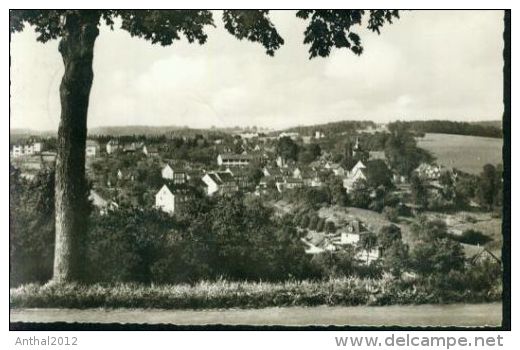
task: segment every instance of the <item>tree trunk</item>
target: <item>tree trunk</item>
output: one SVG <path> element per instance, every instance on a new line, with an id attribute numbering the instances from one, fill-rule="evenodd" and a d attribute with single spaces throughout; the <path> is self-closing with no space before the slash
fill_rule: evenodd
<path id="1" fill-rule="evenodd" d="M 56 170 L 55 199 L 56 221 L 56 235 L 53 279 L 58 282 L 81 280 L 82 274 L 84 237 L 88 215 L 88 192 L 85 175 L 85 154 L 87 130 L 87 116 L 89 97 L 93 79 L 93 68 L 92 70 L 94 44 L 99 32 L 96 21 L 83 21 L 77 16 L 68 16 L 66 20 L 64 32 L 59 45 L 59 50 L 62 56 L 65 69 L 60 88 L 61 110 L 61 118 L 58 132 Z"/>

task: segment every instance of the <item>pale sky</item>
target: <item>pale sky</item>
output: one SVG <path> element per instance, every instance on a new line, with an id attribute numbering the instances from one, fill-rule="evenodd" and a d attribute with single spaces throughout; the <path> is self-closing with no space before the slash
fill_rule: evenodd
<path id="1" fill-rule="evenodd" d="M 382 123 L 394 120 L 445 119 L 465 121 L 500 119 L 502 115 L 502 49 L 503 11 L 421 11 L 403 12 L 400 20 L 383 28 L 380 35 L 360 29 L 365 51 L 360 57 L 347 50 L 334 50 L 330 57 L 309 60 L 308 46 L 303 44 L 304 21 L 295 17 L 294 11 L 272 11 L 270 16 L 286 43 L 270 58 L 258 43 L 237 40 L 223 28 L 219 11 L 214 14 L 217 28 L 207 28 L 208 42 L 202 46 L 179 41 L 168 47 L 157 46 L 138 38 L 133 38 L 125 31 L 103 27 L 95 45 L 94 79 L 90 100 L 88 126 L 151 125 L 155 126 L 168 125 L 198 127 L 257 126 L 277 128 L 342 120 L 371 120 Z M 38 130 L 56 130 L 59 122 L 59 85 L 64 68 L 55 41 L 44 44 L 36 42 L 34 30 L 27 29 L 11 37 L 11 128 L 28 128 Z"/>

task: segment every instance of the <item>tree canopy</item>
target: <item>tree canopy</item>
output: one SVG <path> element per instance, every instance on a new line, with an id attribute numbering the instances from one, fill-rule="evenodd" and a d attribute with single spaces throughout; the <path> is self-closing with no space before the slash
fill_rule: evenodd
<path id="1" fill-rule="evenodd" d="M 208 10 L 11 10 L 10 15 L 10 33 L 22 31 L 26 24 L 33 26 L 38 34 L 38 41 L 45 42 L 62 37 L 66 34 L 67 25 L 85 23 L 106 24 L 113 30 L 116 19 L 121 20 L 121 29 L 129 32 L 131 36 L 142 38 L 156 44 L 167 46 L 184 36 L 190 43 L 197 42 L 204 45 L 208 37 L 204 29 L 208 26 L 215 27 L 213 12 Z M 379 33 L 384 24 L 399 18 L 399 10 L 301 10 L 296 13 L 297 17 L 309 22 L 304 34 L 304 43 L 310 45 L 308 58 L 327 57 L 333 48 L 346 48 L 359 56 L 363 51 L 361 37 L 353 29 L 363 25 L 363 18 L 367 17 L 367 29 Z M 269 10 L 224 10 L 222 16 L 225 30 L 237 38 L 260 43 L 265 49 L 267 54 L 272 56 L 285 42 L 269 18 Z"/>

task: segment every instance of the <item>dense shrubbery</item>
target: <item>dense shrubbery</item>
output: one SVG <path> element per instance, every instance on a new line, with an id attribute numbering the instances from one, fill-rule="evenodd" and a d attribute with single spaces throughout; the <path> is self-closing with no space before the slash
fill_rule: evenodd
<path id="1" fill-rule="evenodd" d="M 31 181 L 22 178 L 16 168 L 10 167 L 9 229 L 10 233 L 10 285 L 16 285 L 29 282 L 46 282 L 52 275 L 52 269 L 54 254 L 54 171 L 44 171 L 40 173 Z"/>
<path id="2" fill-rule="evenodd" d="M 483 245 L 493 240 L 488 236 L 479 231 L 471 229 L 469 229 L 462 232 L 461 236 L 454 235 L 451 237 L 462 243 L 470 244 L 475 245 Z"/>
<path id="3" fill-rule="evenodd" d="M 283 280 L 291 277 L 302 278 L 307 277 L 307 267 L 310 259 L 305 255 L 304 248 L 292 223 L 282 219 L 273 219 L 272 212 L 257 201 L 251 201 L 246 204 L 240 196 L 222 198 L 212 201 L 203 199 L 186 208 L 180 216 L 174 218 L 153 210 L 138 210 L 120 211 L 101 216 L 94 216 L 89 236 L 89 265 L 98 267 L 90 277 L 90 281 L 128 281 L 166 283 L 192 282 L 200 280 L 211 280 L 222 276 L 231 280 Z"/>
<path id="4" fill-rule="evenodd" d="M 331 194 L 330 190 L 326 187 L 304 187 L 284 192 L 286 193 L 282 196 L 290 202 L 305 206 L 314 209 L 319 209 L 319 207 L 330 204 L 332 200 Z"/>

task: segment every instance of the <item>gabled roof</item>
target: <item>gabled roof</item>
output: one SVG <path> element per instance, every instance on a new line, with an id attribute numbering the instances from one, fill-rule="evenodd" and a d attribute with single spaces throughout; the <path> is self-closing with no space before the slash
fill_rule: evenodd
<path id="1" fill-rule="evenodd" d="M 218 172 L 217 174 L 220 179 L 222 183 L 230 183 L 235 181 L 233 175 L 228 172 Z"/>
<path id="2" fill-rule="evenodd" d="M 276 167 L 267 166 L 263 168 L 271 175 L 269 176 L 280 176 L 282 175 L 282 171 L 277 167 Z"/>
<path id="3" fill-rule="evenodd" d="M 485 247 L 468 244 L 463 243 L 460 245 L 462 245 L 464 252 L 465 256 L 469 261 L 474 262 L 481 258 L 481 257 L 485 255 L 499 263 L 501 263 L 501 260 L 494 254 L 486 248 Z"/>
<path id="4" fill-rule="evenodd" d="M 337 163 L 330 163 L 330 166 L 329 164 L 330 169 L 341 169 L 339 168 L 343 169 L 343 166 L 341 164 Z"/>
<path id="5" fill-rule="evenodd" d="M 219 185 L 229 184 L 235 182 L 233 175 L 228 172 L 210 172 L 206 174 L 213 182 Z"/>
<path id="6" fill-rule="evenodd" d="M 169 183 L 165 183 L 159 190 L 158 192 L 162 190 L 164 187 L 173 195 L 182 194 L 186 194 L 189 190 L 189 188 L 185 186 L 181 185 L 176 185 L 170 182 Z"/>

